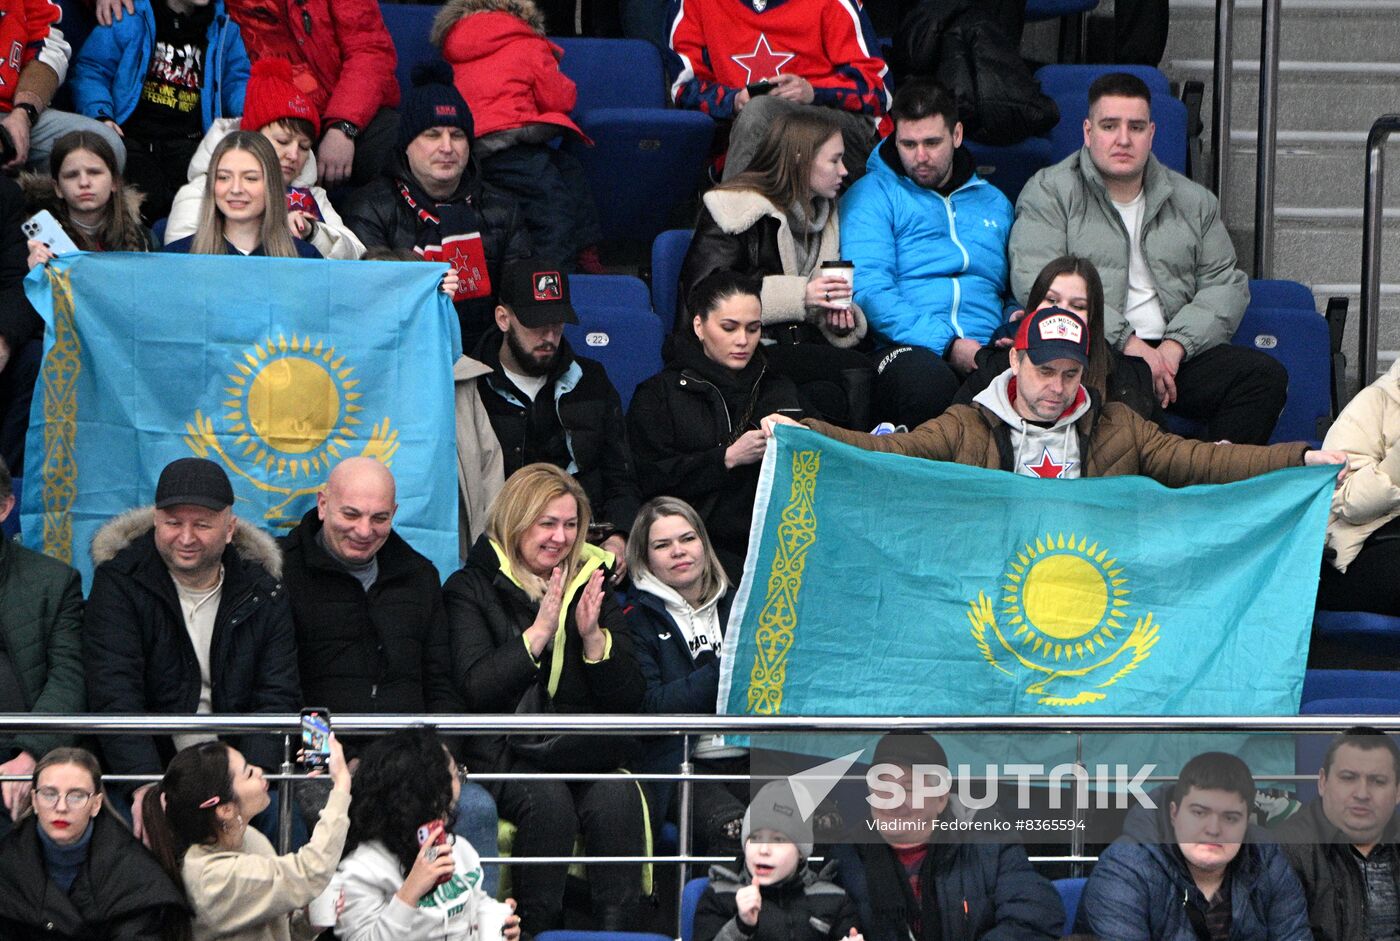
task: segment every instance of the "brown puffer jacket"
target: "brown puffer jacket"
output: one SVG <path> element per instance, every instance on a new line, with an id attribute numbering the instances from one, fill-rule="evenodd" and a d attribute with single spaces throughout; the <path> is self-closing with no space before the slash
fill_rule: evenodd
<path id="1" fill-rule="evenodd" d="M 1237 481 L 1283 467 L 1300 465 L 1308 445 L 1301 442 L 1266 446 L 1222 444 L 1182 438 L 1163 431 L 1121 403 L 1113 402 L 1101 407 L 1096 404 L 1076 424 L 1084 477 L 1144 475 L 1170 487 Z M 803 424 L 829 437 L 868 450 L 907 455 L 993 469 L 1011 470 L 1012 450 L 1009 427 L 989 409 L 978 403 L 954 406 L 946 412 L 906 433 L 878 436 L 846 430 L 814 419 L 805 419 Z"/>

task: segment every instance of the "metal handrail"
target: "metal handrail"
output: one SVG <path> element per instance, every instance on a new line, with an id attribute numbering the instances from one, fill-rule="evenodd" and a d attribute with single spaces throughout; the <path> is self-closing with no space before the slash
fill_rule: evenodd
<path id="1" fill-rule="evenodd" d="M 750 716 L 587 714 L 490 715 L 482 714 L 364 715 L 340 714 L 335 719 L 336 730 L 343 733 L 386 733 L 429 724 L 446 735 L 570 733 L 577 734 L 657 735 L 746 734 L 936 732 L 1051 734 L 1198 731 L 1239 732 L 1328 732 L 1363 723 L 1400 733 L 1400 714 L 1390 716 L 1037 716 Z M 126 733 L 168 734 L 202 732 L 285 734 L 299 729 L 299 715 L 127 715 L 0 713 L 0 730 L 26 732 L 68 732 L 104 735 Z"/>
<path id="2" fill-rule="evenodd" d="M 1230 149 L 1230 116 L 1232 104 L 1233 56 L 1233 14 L 1236 0 L 1217 0 L 1215 26 L 1214 73 L 1212 85 L 1212 154 L 1214 191 L 1221 205 L 1222 216 L 1225 215 L 1225 202 L 1228 186 Z"/>
<path id="3" fill-rule="evenodd" d="M 1273 277 L 1275 182 L 1280 24 L 1280 0 L 1262 0 L 1261 41 L 1260 48 L 1254 231 L 1254 278 L 1268 279 Z"/>
<path id="4" fill-rule="evenodd" d="M 1362 387 L 1372 384 L 1376 376 L 1376 356 L 1378 344 L 1380 289 L 1380 274 L 1384 189 L 1384 158 L 1385 146 L 1390 136 L 1400 131 L 1400 114 L 1388 114 L 1377 118 L 1368 133 L 1364 184 L 1359 335 L 1359 365 Z"/>

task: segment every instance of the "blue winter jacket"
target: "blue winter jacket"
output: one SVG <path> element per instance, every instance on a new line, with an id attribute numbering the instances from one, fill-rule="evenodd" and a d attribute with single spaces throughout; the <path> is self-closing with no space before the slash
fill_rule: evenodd
<path id="1" fill-rule="evenodd" d="M 84 43 L 71 71 L 70 83 L 78 112 L 93 119 L 109 118 L 122 125 L 137 107 L 155 46 L 156 24 L 150 0 L 136 0 L 135 12 L 108 26 L 97 26 Z M 214 118 L 242 115 L 250 64 L 238 25 L 225 12 L 223 0 L 214 0 L 215 16 L 208 29 L 201 96 L 203 127 L 206 132 Z"/>
<path id="2" fill-rule="evenodd" d="M 953 181 L 963 180 L 949 197 L 919 186 L 905 174 L 892 134 L 869 156 L 867 171 L 840 203 L 842 255 L 855 263 L 855 298 L 883 344 L 911 344 L 943 354 L 955 338 L 968 338 L 985 344 L 1015 306 L 1009 302 L 1007 245 L 1014 217 L 1013 206 L 999 190 L 976 175 L 971 156 L 961 147 L 954 155 Z"/>
<path id="3" fill-rule="evenodd" d="M 1158 809 L 1135 808 L 1125 821 L 1124 834 L 1101 854 L 1085 886 L 1076 918 L 1076 931 L 1115 941 L 1198 941 L 1188 915 L 1187 906 L 1195 906 L 1203 917 L 1207 902 L 1194 882 L 1176 845 L 1168 814 L 1169 788 L 1160 788 L 1152 794 Z M 1231 941 L 1309 941 L 1313 939 L 1304 892 L 1279 845 L 1268 841 L 1268 835 L 1251 826 L 1229 876 L 1232 908 Z"/>

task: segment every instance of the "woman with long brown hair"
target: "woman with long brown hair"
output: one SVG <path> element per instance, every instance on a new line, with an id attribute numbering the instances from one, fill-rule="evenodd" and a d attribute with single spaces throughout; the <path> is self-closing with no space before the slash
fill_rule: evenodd
<path id="1" fill-rule="evenodd" d="M 853 349 L 868 331 L 864 313 L 852 300 L 852 282 L 823 272 L 824 263 L 841 259 L 837 198 L 846 175 L 843 134 L 834 118 L 821 108 L 803 108 L 781 115 L 773 122 L 748 168 L 706 194 L 681 272 L 679 297 L 684 298 L 706 276 L 725 269 L 760 280 L 764 335 L 770 368 L 797 383 L 806 410 L 843 426 L 863 429 L 868 426 L 873 370 L 867 358 Z M 679 312 L 677 331 L 690 329 L 689 312 Z"/>
<path id="2" fill-rule="evenodd" d="M 271 143 L 260 132 L 236 131 L 227 135 L 215 148 L 210 158 L 204 197 L 196 233 L 165 245 L 166 252 L 220 255 L 258 255 L 289 258 L 321 258 L 319 250 L 290 234 L 279 159 Z"/>

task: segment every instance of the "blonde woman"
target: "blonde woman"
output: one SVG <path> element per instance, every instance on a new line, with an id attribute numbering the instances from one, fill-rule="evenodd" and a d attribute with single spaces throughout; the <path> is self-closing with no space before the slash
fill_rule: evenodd
<path id="1" fill-rule="evenodd" d="M 271 143 L 259 132 L 237 131 L 228 135 L 216 146 L 210 159 L 203 204 L 195 234 L 167 244 L 164 251 L 197 254 L 316 258 L 322 257 L 318 249 L 290 234 L 279 159 Z"/>
<path id="2" fill-rule="evenodd" d="M 644 688 L 620 609 L 605 584 L 612 555 L 585 542 L 591 512 L 586 495 L 570 475 L 551 464 L 527 464 L 509 478 L 489 508 L 486 531 L 469 551 L 466 563 L 444 586 L 452 654 L 451 674 L 458 678 L 468 711 L 488 713 L 629 713 L 639 711 Z M 639 787 L 627 781 L 574 782 L 515 780 L 490 784 L 501 817 L 517 825 L 513 856 L 568 856 L 579 833 L 588 855 L 633 856 L 647 852 L 645 812 Z M 477 736 L 463 747 L 472 772 L 604 772 L 619 768 L 626 759 L 629 739 L 621 736 Z M 532 935 L 561 925 L 566 867 L 528 864 L 513 871 L 513 883 L 524 930 Z M 640 910 L 641 866 L 601 865 L 589 870 L 593 914 L 604 930 L 632 930 Z"/>

